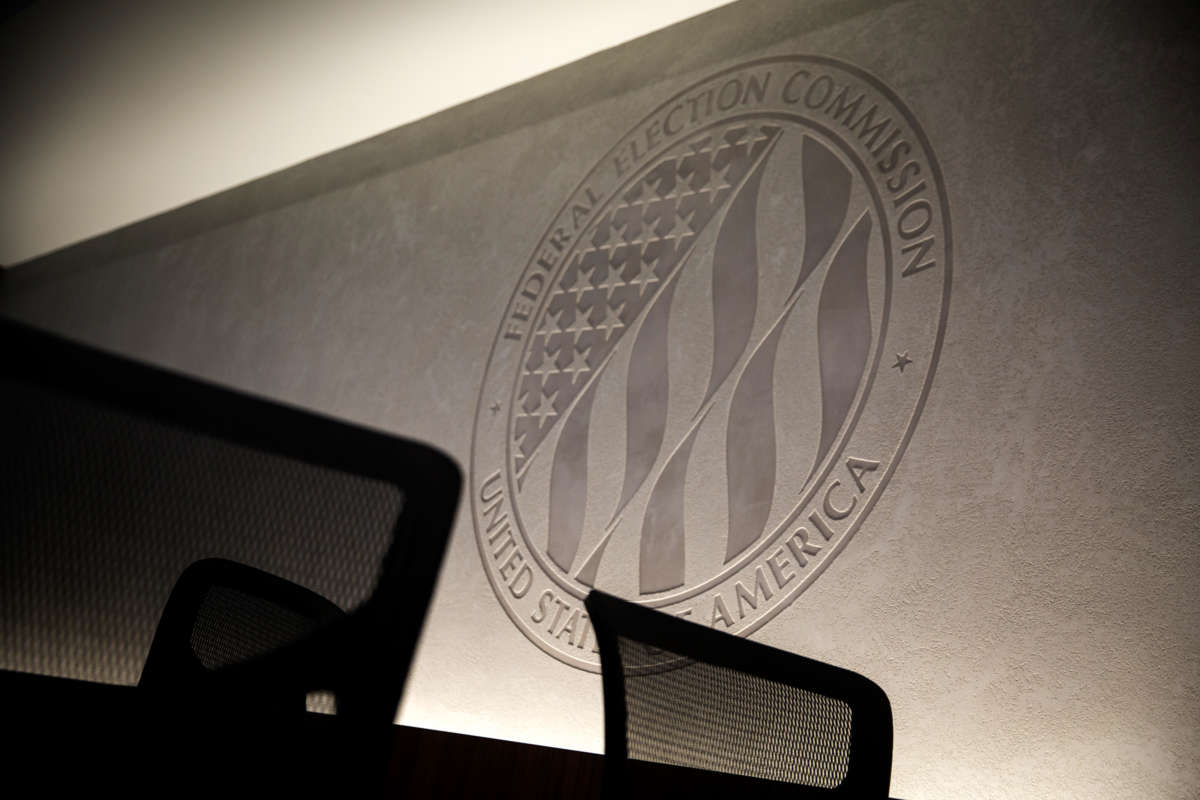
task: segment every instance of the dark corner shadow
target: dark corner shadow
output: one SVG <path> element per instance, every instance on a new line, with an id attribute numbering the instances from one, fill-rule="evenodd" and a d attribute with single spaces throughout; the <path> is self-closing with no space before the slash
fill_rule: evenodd
<path id="1" fill-rule="evenodd" d="M 322 155 L 296 165 L 0 271 L 0 292 L 12 293 L 49 284 L 112 260 L 141 253 L 336 190 L 569 113 L 664 79 L 697 70 L 895 3 L 901 0 L 815 0 L 801 4 L 792 0 L 740 0 L 406 125 Z"/>

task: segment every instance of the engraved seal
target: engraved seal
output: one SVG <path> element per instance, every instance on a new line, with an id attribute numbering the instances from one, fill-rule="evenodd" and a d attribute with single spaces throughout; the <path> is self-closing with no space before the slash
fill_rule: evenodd
<path id="1" fill-rule="evenodd" d="M 582 601 L 592 586 L 723 631 L 748 635 L 794 601 L 827 568 L 862 523 L 896 468 L 925 403 L 944 336 L 951 279 L 951 233 L 943 182 L 926 137 L 894 93 L 865 71 L 828 58 L 792 56 L 761 59 L 726 69 L 676 94 L 639 122 L 588 172 L 537 241 L 503 313 L 483 379 L 473 435 L 470 481 L 473 520 L 483 567 L 507 615 L 531 641 L 566 664 L 597 671 L 597 646 Z"/>

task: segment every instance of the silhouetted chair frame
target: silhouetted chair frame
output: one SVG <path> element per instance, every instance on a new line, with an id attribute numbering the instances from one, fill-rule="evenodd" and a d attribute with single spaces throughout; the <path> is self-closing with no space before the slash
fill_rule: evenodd
<path id="1" fill-rule="evenodd" d="M 704 662 L 845 702 L 853 712 L 848 770 L 840 786 L 834 789 L 752 779 L 761 791 L 806 796 L 887 798 L 890 781 L 892 742 L 892 714 L 887 696 L 874 682 L 854 672 L 722 632 L 593 590 L 586 599 L 588 614 L 596 634 L 601 657 L 605 720 L 605 796 L 628 798 L 631 786 L 625 665 L 618 644 L 622 637 L 684 657 L 689 662 Z"/>
<path id="2" fill-rule="evenodd" d="M 250 661 L 214 671 L 217 692 L 234 692 L 251 703 L 258 696 L 300 696 L 312 691 L 331 691 L 335 695 L 338 715 L 369 727 L 392 724 L 451 530 L 462 482 L 461 472 L 452 459 L 429 446 L 225 388 L 65 340 L 11 320 L 0 320 L 0 358 L 6 376 L 163 424 L 301 462 L 391 484 L 402 492 L 402 503 L 374 593 L 356 609 L 297 642 Z M 269 580 L 259 583 L 297 598 L 296 590 L 283 587 L 287 581 L 253 570 Z M 147 687 L 171 691 L 153 678 Z M 250 569 L 236 565 L 219 569 L 242 571 Z"/>
<path id="3" fill-rule="evenodd" d="M 278 644 L 288 644 L 345 618 L 347 613 L 324 597 L 304 587 L 254 567 L 220 558 L 209 558 L 192 563 L 179 577 L 164 608 L 142 670 L 139 688 L 162 695 L 177 695 L 190 705 L 216 702 L 235 709 L 239 701 L 226 698 L 188 696 L 198 689 L 212 684 L 212 689 L 219 689 L 223 681 L 215 679 L 213 673 L 237 661 L 223 658 L 225 663 L 211 667 L 203 663 L 193 641 L 201 614 L 211 592 L 225 588 L 275 609 L 282 609 L 297 620 L 304 620 L 304 632 Z M 263 695 L 249 699 L 252 705 L 261 708 L 271 707 L 280 714 L 304 711 L 305 696 L 284 693 L 273 704 Z M 222 619 L 224 631 L 218 632 L 228 639 L 235 622 Z M 263 638 L 260 632 L 247 632 L 246 639 Z M 284 683 L 281 689 L 285 692 L 291 688 Z"/>

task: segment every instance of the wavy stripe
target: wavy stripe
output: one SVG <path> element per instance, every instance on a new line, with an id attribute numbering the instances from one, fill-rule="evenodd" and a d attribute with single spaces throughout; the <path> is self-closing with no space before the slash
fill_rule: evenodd
<path id="1" fill-rule="evenodd" d="M 594 580 L 601 559 L 623 513 L 646 494 L 662 507 L 670 479 L 663 479 L 664 464 L 685 473 L 690 442 L 717 393 L 745 357 L 754 324 L 759 289 L 756 244 L 756 211 L 764 164 L 781 135 L 777 128 L 743 129 L 728 132 L 717 146 L 697 149 L 696 158 L 714 168 L 720 165 L 720 182 L 706 180 L 682 195 L 674 211 L 676 227 L 683 221 L 694 233 L 669 269 L 655 271 L 663 281 L 650 305 L 629 325 L 635 328 L 628 343 L 628 364 L 621 376 L 610 375 L 604 385 L 618 381 L 624 412 L 624 443 L 607 431 L 595 430 L 593 467 L 610 456 L 623 457 L 621 485 L 610 520 L 599 543 L 593 546 L 593 529 L 576 535 L 572 551 L 581 582 Z M 702 281 L 711 282 L 711 294 L 701 291 L 695 299 L 712 306 L 714 361 L 707 380 L 709 397 L 702 400 L 689 383 L 685 398 L 678 389 L 678 374 L 671 376 L 669 336 L 673 321 L 686 313 L 679 307 L 677 285 L 698 237 L 708 240 L 711 252 Z M 647 530 L 641 545 L 647 586 L 666 585 L 683 576 L 683 538 L 682 493 L 669 531 Z M 686 408 L 695 412 L 688 432 L 667 442 L 668 420 Z M 612 496 L 599 490 L 608 481 L 597 473 L 589 476 L 598 486 L 591 487 L 585 502 L 593 507 L 602 495 L 606 504 Z M 600 390 L 597 413 L 609 418 L 606 390 Z M 680 167 L 679 178 L 694 174 L 696 169 Z M 662 221 L 665 212 L 650 215 Z"/>
<path id="2" fill-rule="evenodd" d="M 672 455 L 652 488 L 644 517 L 640 546 L 639 581 L 641 594 L 663 591 L 683 585 L 685 576 L 685 529 L 684 522 L 685 500 L 684 493 L 687 469 L 696 432 L 701 428 L 696 424 Z"/>
<path id="3" fill-rule="evenodd" d="M 845 220 L 849 204 L 851 184 L 851 173 L 829 149 L 810 136 L 805 136 L 802 151 L 802 181 L 805 212 L 805 240 L 800 273 L 793 292 L 803 284 L 832 247 Z"/>
<path id="4" fill-rule="evenodd" d="M 616 525 L 609 529 L 575 576 L 578 581 L 590 587 L 594 587 L 597 572 L 606 548 L 616 529 Z"/>
<path id="5" fill-rule="evenodd" d="M 712 270 L 713 356 L 709 382 L 702 405 L 708 401 L 724 382 L 746 349 L 756 317 L 758 291 L 757 208 L 759 189 L 768 154 L 764 154 L 731 203 L 721 226 L 714 249 Z"/>
<path id="6" fill-rule="evenodd" d="M 622 335 L 643 313 L 647 281 L 660 282 L 681 267 L 699 235 L 715 220 L 778 141 L 781 132 L 776 126 L 761 126 L 757 132 L 740 124 L 726 131 L 719 141 L 710 136 L 689 143 L 693 152 L 682 157 L 668 156 L 649 169 L 631 176 L 613 198 L 616 208 L 602 214 L 573 245 L 565 260 L 571 265 L 552 290 L 561 296 L 569 296 L 552 313 L 548 304 L 536 327 L 548 334 L 529 349 L 517 389 L 534 397 L 552 380 L 557 386 L 555 409 L 565 414 L 565 408 L 596 376 L 589 377 L 582 387 L 555 374 L 545 377 L 534 368 L 554 353 L 564 334 L 592 337 L 590 360 L 604 359 L 622 340 Z M 513 427 L 521 459 L 532 458 L 551 431 L 564 422 L 564 416 L 555 417 L 548 426 L 522 415 Z M 604 292 L 608 303 L 617 289 L 626 293 L 618 331 L 604 329 L 605 321 L 590 319 L 598 293 Z M 626 276 L 624 268 L 629 258 L 640 258 L 651 271 Z M 557 315 L 574 306 L 564 326 Z M 584 330 L 575 330 L 580 319 Z"/>
<path id="7" fill-rule="evenodd" d="M 751 357 L 738 380 L 731 401 L 726 433 L 726 455 L 729 523 L 725 560 L 726 564 L 760 538 L 765 528 L 772 505 L 776 480 L 776 454 L 777 450 L 774 401 L 774 372 L 779 340 L 786 321 L 795 305 L 793 300 Z"/>
<path id="8" fill-rule="evenodd" d="M 831 264 L 821 294 L 818 310 L 818 346 L 822 392 L 822 423 L 820 444 L 814 467 L 821 463 L 839 432 L 852 404 L 864 372 L 872 340 L 872 335 L 867 280 L 867 253 L 872 222 L 868 213 L 863 215 L 846 238 Z"/>
<path id="9" fill-rule="evenodd" d="M 614 520 L 647 478 L 660 454 L 667 422 L 670 381 L 668 367 L 668 323 L 677 282 L 675 273 L 647 313 L 637 334 L 631 353 L 627 376 L 626 404 L 627 408 L 625 475 L 620 500 L 613 515 Z"/>
<path id="10" fill-rule="evenodd" d="M 547 555 L 564 571 L 569 571 L 575 559 L 582 535 L 588 488 L 588 435 L 592 403 L 595 393 L 593 383 L 578 400 L 564 422 L 554 457 L 550 480 L 549 514 Z"/>

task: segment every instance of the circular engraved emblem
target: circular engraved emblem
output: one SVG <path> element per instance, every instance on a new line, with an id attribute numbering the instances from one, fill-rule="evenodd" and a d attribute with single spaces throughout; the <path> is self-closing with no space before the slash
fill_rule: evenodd
<path id="1" fill-rule="evenodd" d="M 672 97 L 634 126 L 586 175 L 536 242 L 504 312 L 486 369 L 475 421 L 470 478 L 473 519 L 484 569 L 505 611 L 532 642 L 569 665 L 598 671 L 598 651 L 582 601 L 592 586 L 726 632 L 749 634 L 789 604 L 828 567 L 879 498 L 903 453 L 926 398 L 943 337 L 951 277 L 950 225 L 940 172 L 924 135 L 894 93 L 863 71 L 824 57 L 780 57 L 753 61 L 718 73 Z"/>

